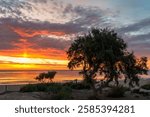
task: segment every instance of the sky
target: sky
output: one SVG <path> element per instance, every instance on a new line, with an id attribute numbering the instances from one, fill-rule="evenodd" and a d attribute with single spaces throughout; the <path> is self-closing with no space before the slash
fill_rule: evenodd
<path id="1" fill-rule="evenodd" d="M 125 41 L 128 45 L 129 51 L 134 51 L 138 57 L 145 56 L 150 57 L 150 4 L 150 0 L 0 0 L 0 70 L 20 70 L 25 69 L 29 70 L 62 69 L 69 69 L 66 67 L 68 62 L 66 52 L 70 45 L 73 41 L 77 35 L 83 34 L 89 31 L 91 27 L 105 28 L 107 27 L 115 30 Z"/>

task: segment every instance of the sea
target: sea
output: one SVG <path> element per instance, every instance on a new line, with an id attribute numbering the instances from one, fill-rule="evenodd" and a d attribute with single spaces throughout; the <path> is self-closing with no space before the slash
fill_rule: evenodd
<path id="1" fill-rule="evenodd" d="M 0 85 L 5 84 L 28 84 L 37 83 L 37 80 L 35 80 L 35 77 L 39 75 L 40 73 L 47 72 L 46 70 L 44 71 L 45 70 L 40 71 L 42 70 L 1 70 L 0 73 Z M 55 82 L 64 82 L 68 81 L 75 80 L 75 79 L 80 80 L 82 79 L 82 75 L 79 75 L 79 71 L 67 70 L 54 70 L 57 72 L 53 80 Z"/>
<path id="2" fill-rule="evenodd" d="M 44 72 L 48 72 L 47 71 L 32 70 L 16 70 L 18 71 L 14 70 L 1 70 L 0 73 L 0 85 L 11 84 L 30 84 L 37 83 L 37 81 L 35 79 L 36 76 L 39 76 L 37 75 Z M 70 70 L 56 70 L 57 73 L 56 74 L 53 80 L 55 82 L 66 82 L 71 81 L 76 79 L 78 80 L 82 80 L 83 76 L 81 75 L 79 75 L 79 71 L 75 70 L 76 71 Z M 150 78 L 150 70 L 148 74 L 149 75 L 140 76 L 143 78 Z"/>

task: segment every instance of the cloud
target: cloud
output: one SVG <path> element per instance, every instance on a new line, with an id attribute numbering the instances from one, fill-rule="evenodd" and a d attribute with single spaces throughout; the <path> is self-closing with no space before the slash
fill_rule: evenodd
<path id="1" fill-rule="evenodd" d="M 15 49 L 13 50 L 20 49 L 29 48 L 30 50 L 34 49 L 38 50 L 39 49 L 43 50 L 52 49 L 60 50 L 64 51 L 70 44 L 75 36 L 84 32 L 86 32 L 92 27 L 98 27 L 102 28 L 107 27 L 114 27 L 112 19 L 117 17 L 117 12 L 113 11 L 110 9 L 106 9 L 104 10 L 99 7 L 89 6 L 76 6 L 71 3 L 71 4 L 66 3 L 59 0 L 32 0 L 28 1 L 24 0 L 0 0 L 0 39 L 0 49 L 2 50 Z M 149 48 L 150 43 L 149 40 L 150 36 L 149 32 L 145 33 L 145 31 L 149 28 L 150 24 L 150 18 L 147 18 L 132 24 L 118 28 L 116 26 L 116 31 L 125 38 L 125 41 L 129 43 L 129 48 L 132 48 L 137 51 L 138 47 L 142 47 L 146 53 Z M 137 33 L 141 31 L 141 29 L 144 33 L 143 34 Z M 137 35 L 131 35 L 131 33 L 135 33 L 136 31 Z"/>
<path id="2" fill-rule="evenodd" d="M 58 65 L 56 64 L 65 65 L 67 62 L 67 60 L 56 60 L 48 59 L 34 58 L 29 58 L 15 57 L 4 56 L 0 56 L 0 62 L 5 61 L 6 63 L 10 63 L 25 64 L 53 64 Z"/>
<path id="3" fill-rule="evenodd" d="M 12 0 L 14 1 L 10 0 L 0 0 L 0 13 L 1 17 L 10 17 L 14 18 L 19 17 L 17 18 L 22 17 L 23 18 L 24 17 L 25 18 L 23 11 L 24 10 L 32 10 L 32 8 L 31 4 L 30 4 L 27 2 L 22 1 L 18 0 Z"/>
<path id="4" fill-rule="evenodd" d="M 69 40 L 57 39 L 53 38 L 49 37 L 51 38 L 44 36 L 45 37 L 37 36 L 31 39 L 28 39 L 29 43 L 33 43 L 34 45 L 33 44 L 32 48 L 37 49 L 42 49 L 55 48 L 60 50 L 64 50 L 71 44 L 71 40 Z"/>
<path id="5" fill-rule="evenodd" d="M 122 36 L 128 44 L 129 45 L 129 49 L 135 51 L 137 55 L 146 56 L 150 57 L 150 52 L 149 54 L 150 48 L 150 29 L 149 31 L 150 27 L 150 18 L 146 18 L 144 19 L 134 23 L 127 26 L 122 27 L 117 29 L 117 30 Z"/>
<path id="6" fill-rule="evenodd" d="M 14 33 L 12 29 L 10 29 L 8 25 L 2 24 L 0 24 L 0 47 L 1 51 L 3 49 L 11 49 L 15 47 L 12 43 L 14 42 L 18 42 L 18 38 L 20 38 L 20 36 L 18 34 Z"/>
<path id="7" fill-rule="evenodd" d="M 52 48 L 65 50 L 70 44 L 73 38 L 76 35 L 80 33 L 88 31 L 88 28 L 92 26 L 98 26 L 101 24 L 105 24 L 105 19 L 103 18 L 104 12 L 104 11 L 97 7 L 92 7 L 74 6 L 71 4 L 66 4 L 62 2 L 58 2 L 51 0 L 50 1 L 44 0 L 33 0 L 29 1 L 19 0 L 14 0 L 14 3 L 10 0 L 4 1 L 5 0 L 0 0 L 0 15 L 3 15 L 0 19 L 0 24 L 2 30 L 0 32 L 0 39 L 1 43 L 0 45 L 0 49 L 4 50 L 7 49 L 16 49 L 21 48 L 19 49 L 28 48 L 26 47 L 33 49 L 41 48 L 43 49 Z M 64 19 L 64 21 L 63 22 L 58 20 L 58 22 L 57 23 L 57 19 Z M 55 22 L 52 20 L 55 19 Z M 48 8 L 43 8 L 46 7 Z"/>
<path id="8" fill-rule="evenodd" d="M 150 33 L 148 33 L 146 34 L 138 35 L 134 36 L 130 36 L 130 39 L 128 40 L 128 44 L 131 49 L 132 47 L 132 51 L 133 50 L 140 55 L 149 56 L 150 56 L 149 52 L 150 50 Z"/>
<path id="9" fill-rule="evenodd" d="M 145 18 L 147 19 L 144 19 L 135 23 L 131 24 L 127 26 L 121 27 L 123 28 L 118 29 L 118 31 L 123 33 L 132 32 L 138 31 L 145 28 L 146 27 L 150 27 L 150 18 Z"/>

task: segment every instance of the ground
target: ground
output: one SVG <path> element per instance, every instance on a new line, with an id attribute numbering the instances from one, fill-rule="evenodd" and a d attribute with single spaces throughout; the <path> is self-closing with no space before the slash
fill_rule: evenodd
<path id="1" fill-rule="evenodd" d="M 51 94 L 50 93 L 40 92 L 34 92 L 22 93 L 17 91 L 15 92 L 8 92 L 1 94 L 0 95 L 0 100 L 38 100 L 49 99 L 51 98 Z M 129 92 L 126 92 L 124 97 L 119 98 L 115 98 L 107 97 L 103 94 L 98 95 L 101 97 L 98 99 L 105 100 L 149 100 L 150 98 L 150 96 L 144 96 L 141 94 L 132 93 L 128 91 Z M 73 90 L 72 95 L 73 99 L 76 100 L 85 100 L 89 99 L 92 95 L 92 91 L 90 90 Z"/>

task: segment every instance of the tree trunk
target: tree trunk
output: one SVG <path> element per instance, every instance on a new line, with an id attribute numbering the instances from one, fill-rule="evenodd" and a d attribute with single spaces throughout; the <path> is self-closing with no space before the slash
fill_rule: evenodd
<path id="1" fill-rule="evenodd" d="M 93 72 L 89 74 L 88 75 L 87 70 L 86 72 L 85 70 L 83 75 L 85 75 L 85 79 L 87 80 L 87 83 L 90 83 L 90 86 L 93 91 L 93 96 L 96 98 L 94 99 L 98 99 L 98 92 L 95 86 L 95 82 L 93 77 L 92 77 L 94 74 L 94 72 Z"/>
<path id="2" fill-rule="evenodd" d="M 91 86 L 92 91 L 93 89 L 93 95 L 95 98 L 96 99 L 100 98 L 99 97 L 98 94 L 98 90 L 96 89 L 95 84 L 92 78 L 92 83 L 90 84 Z"/>
<path id="3" fill-rule="evenodd" d="M 98 98 L 98 94 L 97 90 L 93 84 L 91 84 L 91 89 L 92 87 L 94 97 Z"/>

